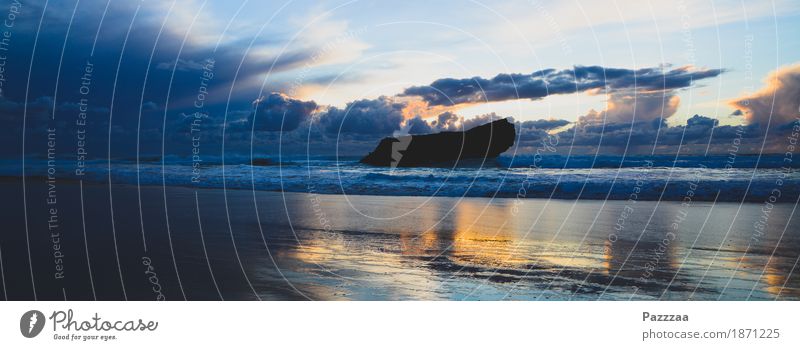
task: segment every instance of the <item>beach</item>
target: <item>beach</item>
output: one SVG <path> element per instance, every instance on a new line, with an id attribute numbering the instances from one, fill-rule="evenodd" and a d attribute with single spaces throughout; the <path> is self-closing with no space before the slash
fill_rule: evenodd
<path id="1" fill-rule="evenodd" d="M 753 203 L 694 201 L 583 200 L 351 195 L 317 194 L 311 186 L 306 193 L 297 193 L 166 186 L 97 183 L 68 180 L 57 183 L 57 204 L 48 203 L 51 189 L 43 178 L 26 177 L 24 197 L 21 177 L 4 177 L 0 183 L 0 195 L 4 198 L 0 244 L 5 299 L 31 300 L 406 300 L 800 300 L 800 281 L 795 270 L 800 252 L 800 221 L 793 215 L 796 203 Z"/>

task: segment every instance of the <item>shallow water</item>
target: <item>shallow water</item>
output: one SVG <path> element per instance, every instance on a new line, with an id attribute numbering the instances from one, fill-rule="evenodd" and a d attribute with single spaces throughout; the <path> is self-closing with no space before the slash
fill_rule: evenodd
<path id="1" fill-rule="evenodd" d="M 158 277 L 158 285 L 167 299 L 349 299 L 482 300 L 713 299 L 800 299 L 800 280 L 794 272 L 800 253 L 800 223 L 793 214 L 795 203 L 776 204 L 764 214 L 765 205 L 756 203 L 663 202 L 418 197 L 352 196 L 208 189 L 117 186 L 83 184 L 86 232 L 83 236 L 79 182 L 59 183 L 59 210 L 66 279 L 53 279 L 53 252 L 46 230 L 45 188 L 41 180 L 27 180 L 28 245 L 21 208 L 3 208 L 4 227 L 1 243 L 8 299 L 32 299 L 34 282 L 40 299 L 154 299 L 153 284 L 142 261 L 146 256 Z M 22 191 L 18 179 L 6 180 L 0 186 L 5 203 L 20 203 Z M 29 268 L 26 246 L 30 245 L 33 274 Z M 767 223 L 760 231 L 755 228 L 759 221 Z"/>

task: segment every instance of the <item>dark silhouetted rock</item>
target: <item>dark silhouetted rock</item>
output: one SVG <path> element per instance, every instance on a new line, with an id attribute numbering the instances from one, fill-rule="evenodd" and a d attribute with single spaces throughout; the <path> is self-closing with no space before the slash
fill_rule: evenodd
<path id="1" fill-rule="evenodd" d="M 256 166 L 270 166 L 279 165 L 279 163 L 272 160 L 273 159 L 267 158 L 253 158 L 251 161 L 251 165 Z"/>
<path id="2" fill-rule="evenodd" d="M 378 166 L 404 167 L 460 163 L 464 160 L 480 160 L 495 158 L 514 144 L 516 134 L 514 125 L 506 119 L 502 119 L 493 122 L 478 126 L 464 132 L 442 132 L 435 134 L 419 135 L 383 138 L 375 149 L 361 160 L 362 163 Z"/>

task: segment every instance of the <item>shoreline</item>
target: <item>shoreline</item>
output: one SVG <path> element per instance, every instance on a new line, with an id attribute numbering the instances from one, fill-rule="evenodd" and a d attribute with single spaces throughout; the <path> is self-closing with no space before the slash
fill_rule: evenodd
<path id="1" fill-rule="evenodd" d="M 7 198 L 0 216 L 9 233 L 0 238 L 4 266 L 16 266 L 6 271 L 9 299 L 31 300 L 33 274 L 39 300 L 76 300 L 97 299 L 165 300 L 288 300 L 301 299 L 324 300 L 475 300 L 602 300 L 633 299 L 697 300 L 800 299 L 800 277 L 790 273 L 800 254 L 800 220 L 792 216 L 793 204 L 775 204 L 770 222 L 756 244 L 750 247 L 753 223 L 759 219 L 761 206 L 753 203 L 698 203 L 684 212 L 680 202 L 642 202 L 583 200 L 496 200 L 489 198 L 350 196 L 178 187 L 90 184 L 80 193 L 78 184 L 60 182 L 58 207 L 64 278 L 54 280 L 53 251 L 47 228 L 46 184 L 28 183 L 27 225 L 21 207 L 21 181 L 0 180 L 0 194 Z M 153 279 L 158 283 L 160 294 L 153 294 Z M 632 212 L 619 223 L 627 205 Z M 28 267 L 28 248 L 33 266 Z M 673 237 L 665 246 L 664 237 Z"/>
<path id="2" fill-rule="evenodd" d="M 199 190 L 218 190 L 275 193 L 311 194 L 337 196 L 360 197 L 392 197 L 415 198 L 474 198 L 512 200 L 545 200 L 568 201 L 597 201 L 630 202 L 629 198 L 598 198 L 550 197 L 480 196 L 473 196 L 467 195 L 461 196 L 437 194 L 432 196 L 407 194 L 373 194 L 361 193 L 355 194 L 303 191 L 287 191 L 268 189 L 251 189 L 239 187 L 195 186 L 184 184 L 168 184 L 164 185 L 154 184 L 143 184 L 138 186 L 134 183 L 120 182 L 110 184 L 114 186 L 125 186 L 147 188 L 181 188 Z M 760 197 L 741 200 L 721 200 L 715 201 L 707 196 L 706 197 L 692 198 L 691 202 L 704 203 L 730 203 L 749 204 L 765 202 L 769 199 Z M 90 179 L 58 178 L 58 183 L 75 184 L 82 183 L 92 186 L 109 186 L 108 182 Z M 637 199 L 633 202 L 660 202 L 681 203 L 682 199 L 659 199 L 646 197 L 642 199 Z M 0 182 L 10 183 L 21 182 L 24 177 L 1 175 Z M 782 197 L 775 203 L 791 204 L 797 200 L 793 198 Z M 24 176 L 29 180 L 47 180 L 46 176 Z"/>

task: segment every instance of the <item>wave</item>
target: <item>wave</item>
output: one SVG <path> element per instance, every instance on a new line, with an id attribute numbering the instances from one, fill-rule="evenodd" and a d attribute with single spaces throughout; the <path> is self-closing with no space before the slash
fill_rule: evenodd
<path id="1" fill-rule="evenodd" d="M 741 160 L 737 167 L 720 167 L 720 157 L 647 158 L 598 157 L 593 159 L 594 167 L 577 167 L 582 162 L 590 162 L 588 158 L 561 158 L 547 157 L 545 162 L 537 162 L 538 167 L 522 166 L 525 158 L 497 160 L 520 163 L 511 166 L 457 167 L 384 168 L 361 165 L 354 161 L 281 159 L 279 163 L 266 162 L 268 166 L 245 164 L 202 164 L 198 167 L 186 164 L 120 162 L 109 165 L 107 161 L 91 161 L 86 163 L 85 176 L 74 175 L 74 162 L 58 161 L 55 166 L 57 179 L 79 179 L 96 182 L 107 182 L 110 177 L 113 183 L 199 187 L 358 195 L 477 197 L 636 200 L 682 200 L 735 202 L 773 200 L 777 202 L 793 202 L 800 196 L 800 171 L 793 167 L 778 167 L 778 158 L 770 156 L 759 159 Z M 48 175 L 47 162 L 33 160 L 26 163 L 25 175 L 33 179 Z M 19 162 L 0 162 L 0 176 L 22 176 L 22 170 Z M 602 168 L 596 166 L 614 164 L 618 162 L 624 166 Z M 686 165 L 682 167 L 663 166 L 672 163 Z M 757 163 L 759 167 L 744 167 Z M 701 164 L 706 168 L 691 166 Z"/>
<path id="2" fill-rule="evenodd" d="M 786 158 L 782 155 L 777 154 L 753 155 L 710 155 L 706 156 L 694 155 L 640 155 L 624 156 L 600 155 L 596 156 L 590 155 L 576 155 L 572 156 L 558 155 L 537 156 L 525 154 L 526 155 L 506 156 L 501 156 L 496 159 L 503 167 L 517 168 L 522 167 L 535 167 L 552 169 L 607 168 L 652 167 L 667 167 L 694 168 L 702 166 L 709 168 L 753 168 L 770 169 L 786 167 L 793 168 L 800 168 L 800 158 Z"/>

